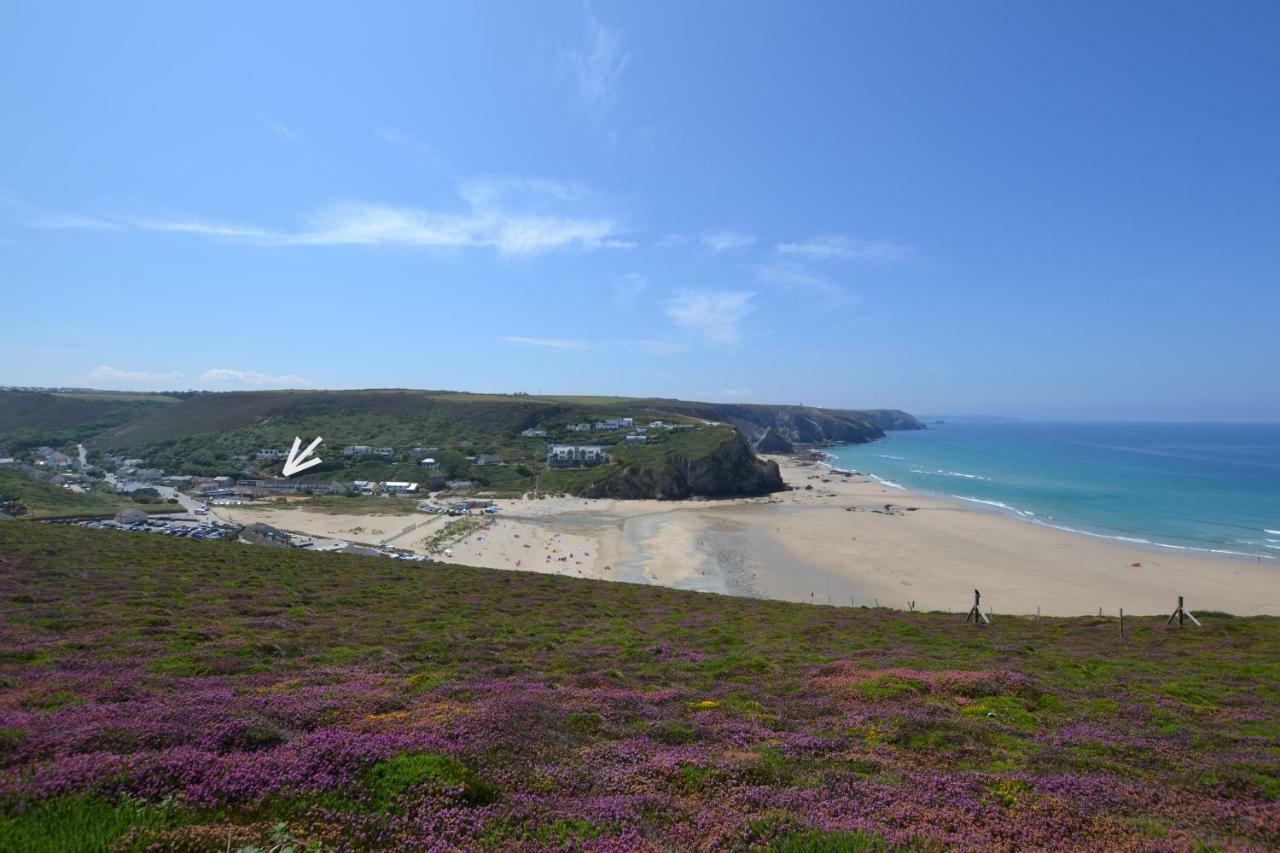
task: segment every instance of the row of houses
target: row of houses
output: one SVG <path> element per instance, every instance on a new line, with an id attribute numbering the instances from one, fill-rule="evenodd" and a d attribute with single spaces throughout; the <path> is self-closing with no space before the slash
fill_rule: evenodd
<path id="1" fill-rule="evenodd" d="M 404 481 L 384 481 L 378 482 L 358 480 L 352 483 L 354 490 L 366 494 L 385 494 L 389 495 L 412 494 L 417 493 L 420 483 Z"/>
<path id="2" fill-rule="evenodd" d="M 395 454 L 395 449 L 391 447 L 380 447 L 365 445 L 351 445 L 343 448 L 343 455 L 348 456 L 377 455 L 384 457 L 393 457 Z"/>
<path id="3" fill-rule="evenodd" d="M 589 423 L 581 423 L 569 424 L 566 428 L 570 432 L 614 431 L 622 429 L 636 429 L 642 433 L 647 427 L 636 427 L 635 423 L 633 418 L 627 417 Z M 696 425 L 685 423 L 667 423 L 662 420 L 654 420 L 648 423 L 647 428 L 652 429 L 685 430 L 694 429 Z M 537 435 L 545 436 L 547 432 L 540 430 L 527 430 L 521 434 L 530 437 Z"/>
<path id="4" fill-rule="evenodd" d="M 560 445 L 554 444 L 549 446 L 547 458 L 547 464 L 552 467 L 562 468 L 579 467 L 591 467 L 609 462 L 606 447 L 595 445 Z"/>

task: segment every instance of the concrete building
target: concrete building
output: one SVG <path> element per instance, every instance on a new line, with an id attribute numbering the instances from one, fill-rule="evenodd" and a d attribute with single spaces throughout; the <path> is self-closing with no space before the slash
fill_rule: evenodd
<path id="1" fill-rule="evenodd" d="M 379 483 L 379 488 L 386 494 L 411 494 L 417 492 L 419 485 L 417 482 L 398 481 L 384 481 Z"/>
<path id="2" fill-rule="evenodd" d="M 429 457 L 421 460 L 420 465 L 426 470 L 438 470 L 441 468 L 441 464 L 434 458 Z"/>
<path id="3" fill-rule="evenodd" d="M 277 449 L 264 448 L 257 451 L 256 458 L 260 460 L 267 460 L 283 458 L 286 456 L 285 452 Z"/>
<path id="4" fill-rule="evenodd" d="M 487 453 L 480 453 L 475 458 L 473 464 L 477 466 L 495 466 L 503 464 L 503 460 L 497 454 Z"/>
<path id="5" fill-rule="evenodd" d="M 624 439 L 627 444 L 645 444 L 647 441 L 647 435 L 633 433 L 627 435 Z"/>
<path id="6" fill-rule="evenodd" d="M 521 432 L 521 437 L 531 438 L 546 437 L 547 434 L 546 430 L 528 428 Z"/>
<path id="7" fill-rule="evenodd" d="M 394 448 L 390 447 L 376 447 L 372 450 L 374 454 L 385 457 L 392 457 L 396 454 Z"/>
<path id="8" fill-rule="evenodd" d="M 347 456 L 355 456 L 372 454 L 373 450 L 372 446 L 366 445 L 352 445 L 343 448 L 343 454 Z"/>
<path id="9" fill-rule="evenodd" d="M 608 459 L 606 450 L 603 446 L 585 445 L 550 445 L 546 463 L 553 467 L 587 467 L 606 463 Z"/>
<path id="10" fill-rule="evenodd" d="M 143 523 L 147 520 L 147 513 L 139 509 L 126 508 L 117 512 L 115 516 L 115 521 L 121 524 L 128 525 Z"/>

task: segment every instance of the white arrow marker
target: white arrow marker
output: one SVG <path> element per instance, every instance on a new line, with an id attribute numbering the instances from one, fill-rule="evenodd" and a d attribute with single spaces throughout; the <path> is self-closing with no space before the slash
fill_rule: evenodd
<path id="1" fill-rule="evenodd" d="M 321 459 L 317 457 L 304 462 L 321 442 L 321 437 L 316 437 L 306 449 L 299 455 L 300 437 L 296 436 L 282 472 L 283 477 L 287 477 L 322 463 Z"/>

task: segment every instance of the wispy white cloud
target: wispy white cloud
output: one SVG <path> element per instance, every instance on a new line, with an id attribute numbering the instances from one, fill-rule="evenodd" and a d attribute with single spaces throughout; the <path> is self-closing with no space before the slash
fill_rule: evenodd
<path id="1" fill-rule="evenodd" d="M 637 349 L 653 355 L 670 355 L 687 351 L 691 348 L 686 344 L 658 339 L 592 341 L 577 339 L 563 339 L 517 336 L 505 336 L 500 339 L 509 345 L 562 351 L 574 351 L 618 349 Z"/>
<path id="2" fill-rule="evenodd" d="M 99 365 L 83 376 L 74 380 L 74 384 L 82 384 L 88 387 L 111 389 L 134 389 L 142 387 L 149 388 L 160 386 L 174 387 L 174 383 L 182 382 L 184 378 L 183 374 L 177 371 L 161 372 L 152 372 L 120 369 L 107 365 Z"/>
<path id="3" fill-rule="evenodd" d="M 392 126 L 379 126 L 374 129 L 379 138 L 402 151 L 413 164 L 426 171 L 440 176 L 453 176 L 457 174 L 457 170 L 453 163 L 431 144 L 407 131 Z"/>
<path id="4" fill-rule="evenodd" d="M 678 292 L 667 304 L 666 313 L 676 324 L 689 331 L 703 336 L 714 345 L 727 348 L 735 346 L 743 335 L 742 322 L 753 309 L 751 302 L 754 293 L 747 291 L 718 291 L 689 289 Z"/>
<path id="5" fill-rule="evenodd" d="M 267 388 L 312 387 L 316 384 L 305 378 L 293 374 L 271 375 L 259 371 L 218 368 L 212 368 L 203 372 L 198 378 L 200 382 L 212 385 L 233 385 Z"/>
<path id="6" fill-rule="evenodd" d="M 272 134 L 278 138 L 291 142 L 297 143 L 302 141 L 301 135 L 292 128 L 279 121 L 268 121 L 264 122 Z"/>
<path id="7" fill-rule="evenodd" d="M 786 262 L 775 262 L 756 266 L 756 278 L 761 284 L 795 290 L 808 290 L 822 297 L 830 303 L 842 303 L 855 301 L 855 297 L 844 288 L 827 277 L 802 264 Z"/>
<path id="8" fill-rule="evenodd" d="M 547 198 L 562 202 L 579 202 L 591 197 L 591 191 L 586 185 L 576 182 L 534 177 L 502 176 L 487 176 L 463 180 L 458 187 L 459 195 L 475 209 L 486 210 L 498 207 L 518 206 L 522 201 L 526 204 L 530 201 L 536 202 L 540 199 Z"/>
<path id="9" fill-rule="evenodd" d="M 731 230 L 719 230 L 702 236 L 702 243 L 713 252 L 717 253 L 746 247 L 756 241 L 756 237 Z"/>
<path id="10" fill-rule="evenodd" d="M 683 343 L 659 339 L 643 339 L 630 342 L 631 346 L 653 355 L 670 355 L 689 351 L 692 347 Z"/>
<path id="11" fill-rule="evenodd" d="M 798 256 L 814 260 L 856 260 L 871 264 L 887 263 L 904 259 L 912 253 L 908 246 L 891 242 L 859 240 L 840 236 L 825 235 L 814 237 L 801 243 L 780 243 L 775 246 L 776 252 L 786 255 Z"/>
<path id="12" fill-rule="evenodd" d="M 501 339 L 510 345 L 528 347 L 566 351 L 587 349 L 593 347 L 590 343 L 582 340 L 564 339 L 556 339 L 520 336 L 505 336 Z"/>
<path id="13" fill-rule="evenodd" d="M 310 216 L 301 230 L 283 230 L 185 217 L 123 217 L 115 219 L 64 217 L 46 227 L 85 228 L 113 227 L 188 234 L 265 245 L 291 246 L 394 245 L 430 247 L 485 247 L 507 255 L 529 255 L 565 248 L 588 250 L 633 248 L 635 243 L 621 238 L 619 224 L 612 217 L 572 215 L 548 208 L 547 198 L 558 204 L 585 198 L 586 190 L 578 185 L 545 180 L 508 178 L 467 181 L 458 187 L 467 209 L 458 213 L 353 201 L 333 204 Z"/>
<path id="14" fill-rule="evenodd" d="M 562 58 L 575 84 L 577 96 L 586 109 L 598 118 L 616 99 L 621 78 L 630 60 L 630 55 L 625 48 L 625 40 L 621 31 L 608 27 L 595 16 L 591 6 L 585 4 L 586 38 L 583 45 L 562 51 Z"/>
<path id="15" fill-rule="evenodd" d="M 28 224 L 36 228 L 53 230 L 66 229 L 97 230 L 119 230 L 125 227 L 123 224 L 106 219 L 75 214 L 48 214 L 33 217 Z"/>
<path id="16" fill-rule="evenodd" d="M 613 288 L 614 302 L 624 309 L 632 309 L 637 305 L 641 294 L 649 288 L 649 280 L 639 273 L 631 272 L 614 281 Z"/>

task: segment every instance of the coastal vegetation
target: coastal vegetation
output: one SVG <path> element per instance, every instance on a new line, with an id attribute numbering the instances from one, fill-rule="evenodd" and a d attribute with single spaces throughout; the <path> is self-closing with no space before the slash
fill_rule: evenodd
<path id="1" fill-rule="evenodd" d="M 696 495 L 755 495 L 783 488 L 775 468 L 757 458 L 750 442 L 770 431 L 774 441 L 784 441 L 777 425 L 785 420 L 797 438 L 812 437 L 815 422 L 832 425 L 829 440 L 869 440 L 884 434 L 872 421 L 886 417 L 884 412 L 869 413 L 867 418 L 792 407 L 733 406 L 665 400 L 494 395 L 392 389 L 363 391 L 286 391 L 191 394 L 151 408 L 110 429 L 93 431 L 87 441 L 96 458 L 113 453 L 141 459 L 144 465 L 177 475 L 273 477 L 278 474 L 278 460 L 257 460 L 258 450 L 287 448 L 299 435 L 323 437 L 322 462 L 296 479 L 320 481 L 420 481 L 426 476 L 419 460 L 430 455 L 445 480 L 472 482 L 486 491 L 510 495 L 543 491 L 628 498 L 647 497 L 680 498 Z M 609 448 L 610 464 L 599 469 L 549 470 L 546 460 L 548 442 L 603 445 Z M 665 427 L 649 429 L 643 445 L 625 442 L 626 433 L 660 420 Z M 342 448 L 352 445 L 391 448 L 386 454 L 344 455 Z M 634 427 L 596 429 L 597 424 L 630 417 Z M 47 440 L 64 437 L 62 425 Z"/>
<path id="2" fill-rule="evenodd" d="M 1280 835 L 1280 619 L 1201 614 L 1202 628 L 1177 629 L 1158 619 L 1128 619 L 1123 639 L 1113 619 L 1000 618 L 980 629 L 952 614 L 793 604 L 554 576 L 177 540 L 14 521 L 0 529 L 0 849 L 422 848 L 883 850 L 905 848 L 1264 849 Z"/>
<path id="3" fill-rule="evenodd" d="M 0 511 L 5 506 L 15 509 L 23 518 L 38 519 L 67 517 L 110 516 L 122 509 L 131 508 L 151 512 L 173 511 L 180 508 L 166 502 L 157 496 L 154 490 L 145 490 L 138 501 L 98 486 L 89 492 L 77 492 L 44 480 L 11 470 L 0 470 Z"/>
<path id="4" fill-rule="evenodd" d="M 0 392 L 0 449 L 14 450 L 41 445 L 61 447 L 91 438 L 179 402 L 176 396 L 164 394 L 144 394 L 88 391 L 46 392 L 8 390 Z"/>

